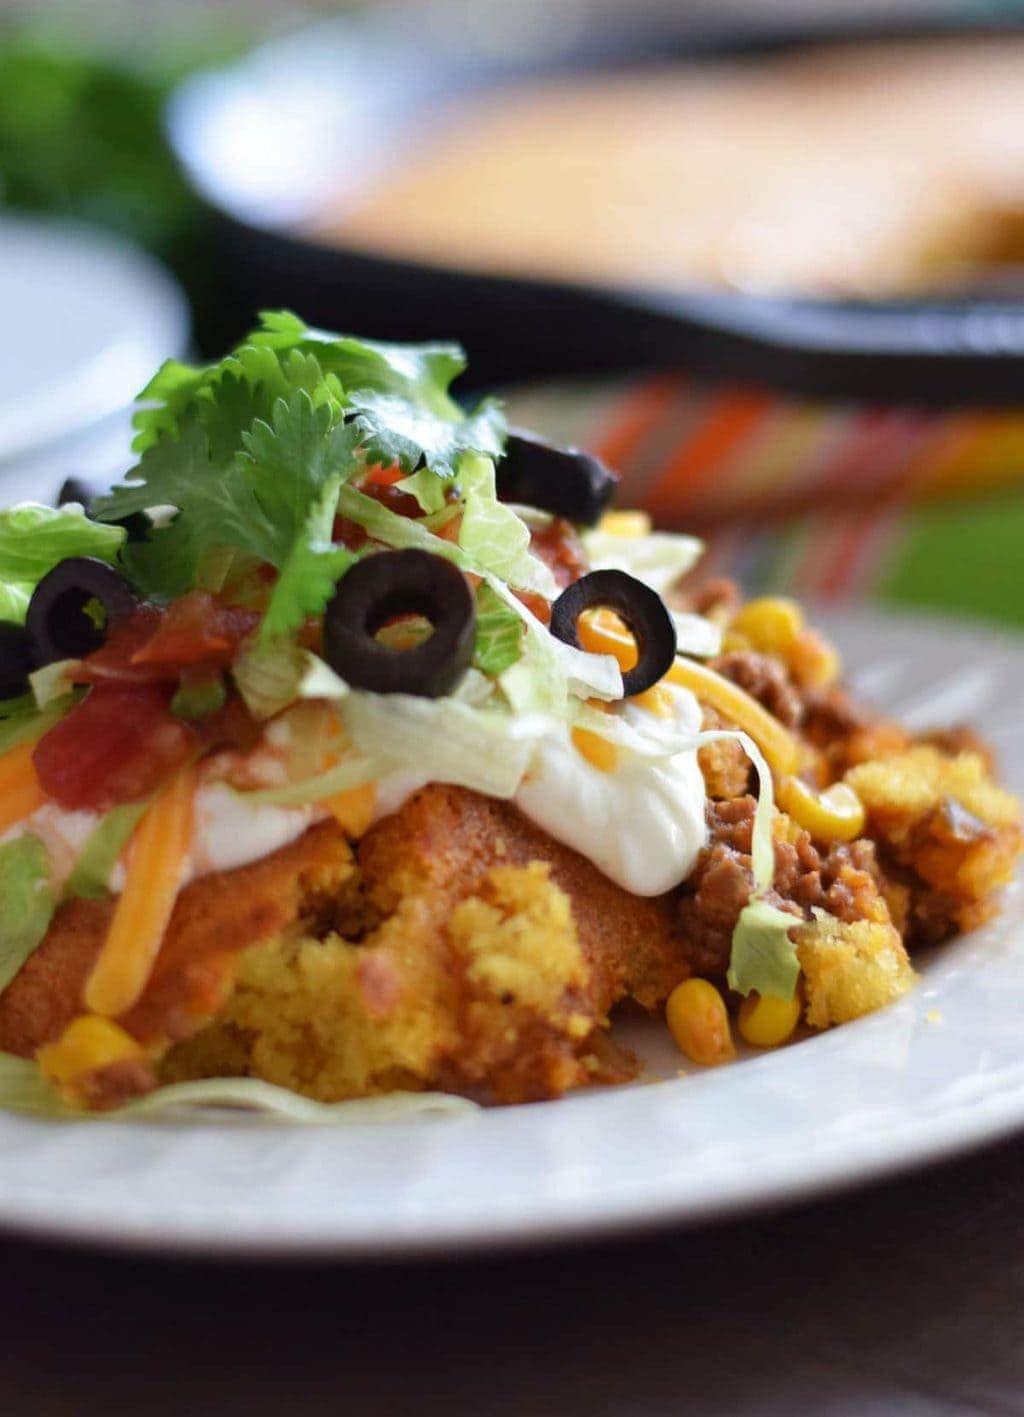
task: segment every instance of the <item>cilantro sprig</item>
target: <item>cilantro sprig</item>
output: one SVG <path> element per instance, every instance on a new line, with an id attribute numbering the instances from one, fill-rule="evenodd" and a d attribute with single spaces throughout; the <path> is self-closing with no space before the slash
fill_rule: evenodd
<path id="1" fill-rule="evenodd" d="M 503 424 L 498 406 L 488 402 L 466 417 L 448 392 L 452 380 L 465 366 L 461 350 L 449 344 L 396 345 L 340 336 L 311 327 L 290 312 L 266 312 L 258 329 L 224 359 L 202 367 L 168 361 L 142 393 L 134 446 L 141 459 L 123 484 L 94 506 L 100 520 L 115 522 L 134 512 L 170 508 L 170 516 L 143 542 L 125 547 L 121 559 L 127 574 L 146 596 L 167 600 L 229 574 L 231 559 L 268 564 L 278 572 L 261 629 L 264 640 L 287 635 L 324 609 L 337 581 L 356 558 L 333 540 L 333 523 L 343 489 L 375 465 L 398 466 L 423 507 L 436 511 L 466 455 L 498 456 L 502 450 Z"/>

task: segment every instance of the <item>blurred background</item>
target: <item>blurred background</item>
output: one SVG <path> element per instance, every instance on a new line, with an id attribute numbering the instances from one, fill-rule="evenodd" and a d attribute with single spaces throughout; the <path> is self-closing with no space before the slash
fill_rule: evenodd
<path id="1" fill-rule="evenodd" d="M 631 0 L 365 0 L 361 3 L 0 3 L 0 296 L 8 321 L 0 361 L 0 490 L 47 498 L 68 474 L 110 479 L 130 463 L 128 402 L 162 357 L 218 354 L 265 305 L 290 305 L 312 322 L 388 338 L 460 338 L 471 356 L 465 390 L 500 389 L 515 420 L 596 449 L 622 472 L 622 500 L 708 538 L 708 569 L 824 602 L 871 601 L 1024 625 L 1024 5 L 1015 4 Z"/>

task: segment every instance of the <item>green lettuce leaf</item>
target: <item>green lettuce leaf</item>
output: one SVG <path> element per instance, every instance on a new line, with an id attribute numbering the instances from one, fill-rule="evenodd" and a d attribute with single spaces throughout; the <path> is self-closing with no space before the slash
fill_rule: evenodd
<path id="1" fill-rule="evenodd" d="M 476 629 L 473 665 L 487 675 L 498 676 L 508 669 L 519 659 L 525 627 L 523 620 L 501 600 L 491 586 L 484 582 L 478 588 L 476 596 Z"/>
<path id="2" fill-rule="evenodd" d="M 311 1125 L 376 1124 L 416 1117 L 473 1115 L 478 1109 L 476 1104 L 457 1096 L 440 1093 L 395 1092 L 376 1098 L 364 1098 L 331 1104 L 318 1102 L 256 1078 L 213 1078 L 168 1085 L 111 1111 L 91 1113 L 73 1105 L 46 1079 L 33 1061 L 0 1052 L 0 1108 L 45 1119 L 99 1122 L 110 1119 L 143 1121 L 167 1114 L 216 1120 L 218 1112 L 241 1111 L 276 1122 Z"/>
<path id="3" fill-rule="evenodd" d="M 752 991 L 788 1000 L 792 998 L 799 978 L 799 964 L 795 947 L 788 932 L 801 921 L 799 917 L 782 910 L 756 895 L 741 912 L 734 930 L 727 979 L 731 988 L 745 995 Z"/>
<path id="4" fill-rule="evenodd" d="M 114 807 L 103 816 L 91 833 L 65 885 L 65 895 L 93 899 L 105 899 L 109 894 L 109 880 L 115 865 L 142 816 L 149 805 L 149 798 Z"/>
<path id="5" fill-rule="evenodd" d="M 246 705 L 255 718 L 264 720 L 274 716 L 298 699 L 309 698 L 337 699 L 348 693 L 348 687 L 322 659 L 292 641 L 285 639 L 264 644 L 259 642 L 244 649 L 231 671 L 236 685 Z"/>
<path id="6" fill-rule="evenodd" d="M 467 454 L 459 462 L 459 480 L 465 491 L 463 516 L 459 532 L 459 544 L 475 566 L 517 588 L 534 591 L 553 599 L 557 594 L 558 588 L 550 569 L 530 551 L 531 538 L 530 529 L 511 506 L 500 502 L 496 499 L 494 465 L 489 458 Z"/>
<path id="7" fill-rule="evenodd" d="M 745 995 L 752 991 L 785 999 L 792 999 L 799 977 L 799 964 L 789 932 L 802 919 L 771 904 L 765 897 L 774 882 L 775 854 L 772 826 L 774 811 L 774 795 L 771 771 L 757 744 L 745 733 L 737 730 L 711 730 L 696 735 L 698 744 L 730 739 L 739 742 L 755 767 L 758 778 L 758 797 L 752 832 L 751 862 L 754 890 L 748 903 L 740 912 L 733 932 L 727 977 L 730 987 Z"/>
<path id="8" fill-rule="evenodd" d="M 35 1061 L 0 1051 L 0 1109 L 46 1119 L 71 1119 L 88 1115 L 64 1099 L 58 1089 L 46 1079 Z"/>
<path id="9" fill-rule="evenodd" d="M 110 562 L 115 560 L 126 536 L 124 529 L 89 520 L 80 507 L 69 505 L 56 509 L 27 501 L 0 511 L 0 618 L 20 623 L 24 621 L 29 597 L 36 584 L 59 562 L 71 556 L 88 556 Z"/>
<path id="10" fill-rule="evenodd" d="M 45 936 L 55 907 L 55 898 L 51 883 L 51 862 L 41 839 L 30 833 L 24 833 L 0 845 L 0 900 L 4 904 L 0 916 L 0 990 L 5 989 Z"/>
<path id="11" fill-rule="evenodd" d="M 640 537 L 626 537 L 603 531 L 598 527 L 583 533 L 582 542 L 592 569 L 620 569 L 646 583 L 659 594 L 663 594 L 694 566 L 703 552 L 703 543 L 697 538 L 683 534 L 664 532 L 650 532 Z"/>

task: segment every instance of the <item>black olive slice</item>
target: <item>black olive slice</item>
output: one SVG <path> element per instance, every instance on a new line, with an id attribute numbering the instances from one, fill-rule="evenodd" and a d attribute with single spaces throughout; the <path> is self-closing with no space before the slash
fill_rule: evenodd
<path id="1" fill-rule="evenodd" d="M 550 630 L 559 639 L 577 648 L 581 647 L 576 624 L 584 611 L 599 608 L 610 608 L 625 622 L 637 643 L 638 663 L 623 675 L 624 696 L 630 697 L 643 692 L 661 679 L 673 664 L 677 647 L 676 631 L 669 613 L 659 595 L 643 582 L 620 570 L 606 569 L 588 573 L 565 589 L 552 606 Z"/>
<path id="2" fill-rule="evenodd" d="M 58 507 L 74 502 L 82 505 L 88 517 L 92 518 L 92 504 L 99 497 L 105 494 L 106 489 L 100 486 L 93 485 L 80 478 L 68 478 L 62 485 L 58 494 L 57 503 Z M 109 524 L 124 527 L 129 542 L 139 542 L 147 539 L 152 528 L 151 520 L 142 512 L 136 512 Z"/>
<path id="3" fill-rule="evenodd" d="M 451 562 L 426 551 L 410 549 L 371 554 L 351 568 L 340 582 L 323 620 L 323 652 L 326 660 L 350 685 L 380 693 L 402 693 L 434 698 L 450 693 L 470 664 L 474 647 L 475 613 L 473 597 L 465 577 Z M 434 633 L 414 647 L 400 650 L 383 644 L 374 637 L 392 619 L 417 614 L 430 622 Z"/>
<path id="4" fill-rule="evenodd" d="M 573 448 L 564 448 L 548 443 L 534 433 L 521 429 L 509 431 L 504 457 L 496 464 L 496 488 L 500 500 L 528 505 L 567 519 L 579 525 L 592 526 L 598 521 L 610 502 L 617 482 L 615 474 L 599 459 Z"/>
<path id="5" fill-rule="evenodd" d="M 123 578 L 106 562 L 91 557 L 70 557 L 59 563 L 37 585 L 30 599 L 26 619 L 26 628 L 32 660 L 36 667 L 67 658 L 79 658 L 99 648 L 106 638 L 107 628 L 112 621 L 137 609 L 138 602 Z"/>
<path id="6" fill-rule="evenodd" d="M 12 622 L 0 621 L 0 700 L 5 700 L 29 692 L 28 674 L 33 667 L 27 633 L 24 627 Z"/>

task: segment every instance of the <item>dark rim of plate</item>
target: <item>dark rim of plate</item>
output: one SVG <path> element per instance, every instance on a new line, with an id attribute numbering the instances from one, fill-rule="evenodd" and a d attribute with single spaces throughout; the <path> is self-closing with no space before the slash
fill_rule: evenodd
<path id="1" fill-rule="evenodd" d="M 389 122 L 377 82 L 383 66 L 405 81 L 405 106 L 530 74 L 622 69 L 654 61 L 747 58 L 838 42 L 928 38 L 950 39 L 1024 32 L 1022 17 L 970 19 L 909 13 L 877 22 L 840 16 L 827 23 L 758 26 L 733 22 L 705 24 L 700 31 L 663 5 L 650 23 L 630 8 L 631 25 L 617 22 L 564 39 L 561 47 L 523 59 L 452 50 L 441 29 L 425 38 L 424 18 L 459 6 L 390 4 L 374 14 L 336 19 L 289 40 L 271 42 L 252 60 L 184 84 L 170 104 L 167 130 L 183 170 L 219 220 L 215 259 L 224 306 L 219 340 L 246 327 L 256 306 L 289 304 L 312 320 L 385 338 L 429 339 L 448 333 L 467 345 L 472 385 L 662 368 L 679 368 L 713 381 L 760 384 L 797 396 L 930 404 L 1018 405 L 1024 385 L 1024 298 L 963 294 L 945 298 L 872 301 L 758 297 L 723 290 L 629 291 L 444 268 L 319 243 L 296 233 L 294 224 L 254 210 L 227 191 L 222 162 L 243 162 L 241 155 L 211 158 L 210 125 L 222 121 L 226 107 L 272 69 L 317 52 L 330 75 L 330 51 L 359 54 L 345 81 L 349 112 L 372 124 Z M 404 121 L 397 103 L 394 124 Z"/>

